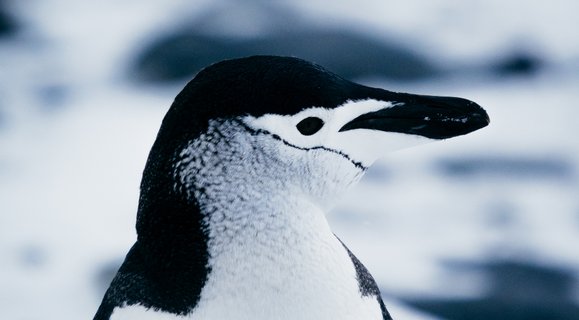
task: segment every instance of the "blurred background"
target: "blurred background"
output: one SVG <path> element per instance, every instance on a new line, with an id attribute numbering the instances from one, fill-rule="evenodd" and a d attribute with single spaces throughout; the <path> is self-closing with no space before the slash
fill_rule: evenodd
<path id="1" fill-rule="evenodd" d="M 187 0 L 111 0 L 89 1 L 57 0 L 0 0 L 0 319 L 91 319 L 109 282 L 136 237 L 134 230 L 140 175 L 162 118 L 180 88 L 203 66 L 223 59 L 258 54 L 292 55 L 313 61 L 347 78 L 392 90 L 424 94 L 462 96 L 475 101 L 489 111 L 491 126 L 466 136 L 394 153 L 374 166 L 359 185 L 339 204 L 329 218 L 335 232 L 365 264 L 376 279 L 395 319 L 579 319 L 579 35 L 579 2 L 572 0 L 534 1 L 512 0 L 355 1 L 289 0 L 265 1 Z"/>

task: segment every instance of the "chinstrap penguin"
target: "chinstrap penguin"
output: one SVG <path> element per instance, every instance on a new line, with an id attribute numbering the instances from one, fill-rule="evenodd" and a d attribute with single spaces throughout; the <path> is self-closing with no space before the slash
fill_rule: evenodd
<path id="1" fill-rule="evenodd" d="M 486 126 L 490 122 L 486 112 L 474 102 L 459 98 L 412 95 L 363 86 L 343 79 L 314 64 L 296 58 L 267 56 L 252 57 L 224 61 L 205 68 L 179 93 L 164 119 L 144 170 L 136 225 L 138 237 L 106 293 L 94 319 L 187 319 L 204 320 L 319 319 L 338 320 L 391 319 L 374 280 L 365 267 L 330 230 L 325 215 L 336 199 L 361 178 L 365 171 L 375 160 L 391 151 L 426 141 L 444 139 L 465 134 Z"/>

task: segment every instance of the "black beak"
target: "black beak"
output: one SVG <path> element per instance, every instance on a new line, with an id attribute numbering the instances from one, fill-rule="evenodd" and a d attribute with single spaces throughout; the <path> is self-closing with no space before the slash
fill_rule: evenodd
<path id="1" fill-rule="evenodd" d="M 361 115 L 344 125 L 339 131 L 344 131 L 356 129 L 366 129 L 395 132 L 418 135 L 434 139 L 444 139 L 466 134 L 487 126 L 490 121 L 486 111 L 475 103 L 466 99 L 450 97 L 425 96 L 390 92 L 381 90 L 379 100 L 390 101 L 394 106 Z"/>

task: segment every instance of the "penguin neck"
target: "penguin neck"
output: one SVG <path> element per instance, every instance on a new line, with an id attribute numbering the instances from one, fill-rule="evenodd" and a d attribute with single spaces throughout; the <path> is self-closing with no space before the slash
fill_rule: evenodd
<path id="1" fill-rule="evenodd" d="M 257 319 L 321 319 L 330 315 L 330 319 L 357 319 L 346 314 L 378 315 L 375 298 L 363 297 L 360 292 L 356 271 L 348 252 L 331 231 L 322 208 L 315 203 L 295 193 L 288 195 L 269 191 L 268 196 L 259 196 L 268 185 L 257 183 L 239 189 L 243 193 L 216 193 L 203 199 L 200 203 L 202 210 L 212 208 L 210 213 L 204 213 L 207 236 L 208 267 L 209 271 L 195 311 L 199 318 L 216 319 L 229 319 L 235 317 Z"/>
<path id="2" fill-rule="evenodd" d="M 189 199 L 194 199 L 202 214 L 208 232 L 209 240 L 222 239 L 244 231 L 260 234 L 268 234 L 292 228 L 305 231 L 310 227 L 314 230 L 329 230 L 325 215 L 334 199 L 346 190 L 362 176 L 363 171 L 338 154 L 321 150 L 306 150 L 289 145 L 278 137 L 266 132 L 252 130 L 241 121 L 236 120 L 211 121 L 206 132 L 190 142 L 180 150 L 174 174 L 177 189 L 186 194 Z"/>
<path id="3" fill-rule="evenodd" d="M 296 152 L 301 153 L 306 151 L 289 148 L 266 133 L 247 132 L 244 126 L 238 122 L 224 122 L 210 125 L 207 134 L 201 136 L 185 148 L 181 154 L 181 160 L 177 166 L 178 179 L 190 198 L 194 198 L 202 214 L 207 233 L 209 247 L 216 245 L 222 246 L 231 241 L 264 241 L 268 238 L 285 237 L 299 238 L 298 233 L 322 233 L 325 229 L 327 236 L 333 236 L 325 219 L 326 201 L 320 199 L 320 187 L 327 193 L 333 189 L 321 182 L 317 185 L 310 183 L 319 175 L 319 181 L 323 181 L 328 173 L 321 171 L 300 168 L 290 165 L 292 161 L 284 162 Z M 259 146 L 262 139 L 270 139 L 274 148 L 265 148 Z M 334 194 L 324 194 L 323 198 L 333 198 Z M 253 237 L 244 237 L 247 233 Z"/>

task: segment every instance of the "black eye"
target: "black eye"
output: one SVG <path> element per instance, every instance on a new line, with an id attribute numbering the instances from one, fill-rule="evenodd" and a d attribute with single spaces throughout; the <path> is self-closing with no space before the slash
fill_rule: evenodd
<path id="1" fill-rule="evenodd" d="M 296 126 L 298 130 L 299 130 L 301 134 L 308 136 L 315 134 L 317 132 L 323 127 L 324 123 L 322 119 L 315 117 L 308 117 L 299 122 Z"/>

